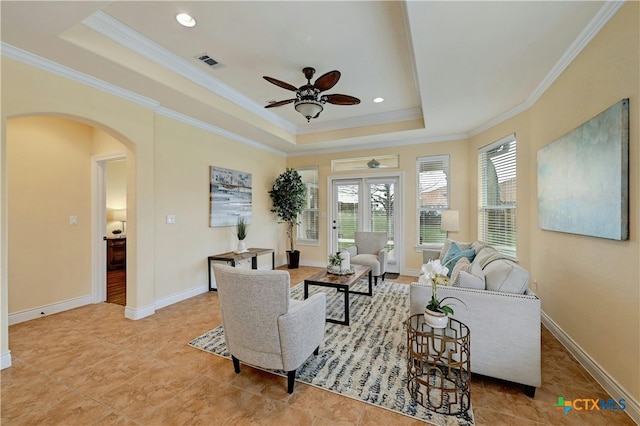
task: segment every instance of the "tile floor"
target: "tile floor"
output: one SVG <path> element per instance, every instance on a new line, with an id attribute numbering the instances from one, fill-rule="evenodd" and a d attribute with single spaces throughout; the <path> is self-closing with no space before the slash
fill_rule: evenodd
<path id="1" fill-rule="evenodd" d="M 244 366 L 240 375 L 234 375 L 231 361 L 188 347 L 188 341 L 221 324 L 217 294 L 213 291 L 156 311 L 156 315 L 137 321 L 125 320 L 122 306 L 105 303 L 87 306 L 12 326 L 9 335 L 13 366 L 1 372 L 1 425 L 240 425 L 253 424 L 276 425 L 425 425 L 421 422 L 297 382 L 293 396 L 286 393 L 286 379 Z M 564 425 L 634 425 L 633 421 L 623 412 L 572 411 L 565 415 L 553 407 L 560 395 L 567 399 L 584 398 L 609 398 L 602 389 L 547 330 L 543 328 L 542 387 L 538 389 L 534 400 L 526 397 L 519 386 L 480 376 L 473 377 L 471 390 L 473 410 L 478 425 Z M 303 267 L 291 271 L 292 283 L 299 282 L 320 268 Z M 413 277 L 401 276 L 395 282 L 410 283 Z"/>

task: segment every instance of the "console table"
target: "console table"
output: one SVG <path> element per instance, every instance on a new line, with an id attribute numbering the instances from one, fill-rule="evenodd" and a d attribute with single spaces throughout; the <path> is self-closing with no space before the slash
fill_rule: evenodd
<path id="1" fill-rule="evenodd" d="M 221 261 L 229 263 L 231 266 L 235 267 L 237 262 L 241 260 L 251 258 L 252 265 L 252 269 L 257 269 L 257 258 L 258 256 L 271 253 L 272 269 L 275 269 L 275 249 L 259 248 L 249 248 L 246 252 L 242 253 L 230 252 L 214 255 L 208 257 L 208 277 L 209 291 L 218 290 L 212 287 L 211 275 L 212 261 Z"/>

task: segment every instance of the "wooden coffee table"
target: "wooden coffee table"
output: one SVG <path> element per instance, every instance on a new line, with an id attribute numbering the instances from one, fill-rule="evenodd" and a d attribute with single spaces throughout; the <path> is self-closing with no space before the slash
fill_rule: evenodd
<path id="1" fill-rule="evenodd" d="M 353 265 L 355 273 L 350 275 L 337 275 L 322 271 L 304 280 L 304 299 L 308 299 L 308 287 L 311 285 L 336 288 L 340 291 L 344 291 L 344 320 L 340 320 L 328 318 L 325 321 L 343 325 L 350 325 L 349 310 L 349 294 L 357 294 L 371 296 L 373 295 L 372 275 L 372 271 L 370 267 L 357 265 Z M 368 273 L 368 292 L 352 291 L 350 287 L 359 282 L 362 277 Z"/>

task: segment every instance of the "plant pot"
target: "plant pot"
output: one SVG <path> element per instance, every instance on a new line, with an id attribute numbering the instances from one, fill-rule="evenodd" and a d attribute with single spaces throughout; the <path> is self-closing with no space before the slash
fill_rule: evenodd
<path id="1" fill-rule="evenodd" d="M 433 328 L 445 328 L 448 324 L 448 319 L 449 321 L 448 315 L 440 312 L 436 312 L 425 308 L 424 316 L 426 324 Z"/>
<path id="2" fill-rule="evenodd" d="M 300 255 L 300 251 L 296 250 L 292 251 L 288 250 L 287 253 L 288 268 L 291 269 L 297 269 L 299 266 Z"/>
<path id="3" fill-rule="evenodd" d="M 248 250 L 246 247 L 245 241 L 243 240 L 239 240 L 236 252 L 238 254 L 247 252 Z"/>

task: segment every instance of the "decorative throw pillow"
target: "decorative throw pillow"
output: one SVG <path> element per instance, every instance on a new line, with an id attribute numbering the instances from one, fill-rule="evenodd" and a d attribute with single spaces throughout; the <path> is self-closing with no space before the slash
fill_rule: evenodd
<path id="1" fill-rule="evenodd" d="M 442 264 L 448 268 L 449 268 L 449 272 L 448 276 L 451 277 L 452 272 L 455 265 L 462 257 L 467 258 L 471 263 L 475 257 L 475 250 L 469 249 L 463 250 L 457 243 L 452 241 L 449 249 L 445 255 Z"/>
<path id="2" fill-rule="evenodd" d="M 459 275 L 461 271 L 470 272 L 471 264 L 468 258 L 464 257 L 457 261 L 451 273 L 451 278 L 450 282 L 455 286 Z"/>
<path id="3" fill-rule="evenodd" d="M 475 276 L 465 271 L 461 271 L 458 278 L 457 283 L 459 287 L 464 288 L 477 289 L 481 290 L 485 290 L 485 280 Z"/>

